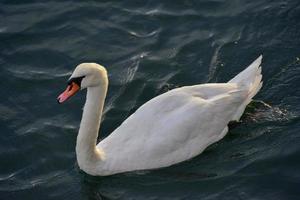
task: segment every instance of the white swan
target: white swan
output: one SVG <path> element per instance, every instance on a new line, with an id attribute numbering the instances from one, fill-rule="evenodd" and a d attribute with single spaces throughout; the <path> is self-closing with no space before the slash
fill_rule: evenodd
<path id="1" fill-rule="evenodd" d="M 87 88 L 87 94 L 78 136 L 76 146 L 77 160 L 80 168 L 88 174 L 102 176 L 136 170 L 154 169 L 169 166 L 189 159 L 198 155 L 211 144 L 223 138 L 228 130 L 227 124 L 231 121 L 239 120 L 247 105 L 262 86 L 262 78 L 260 65 L 263 56 L 259 56 L 250 66 L 227 83 L 213 83 L 182 87 L 171 90 L 152 99 L 143 105 L 106 138 L 96 145 L 101 116 L 108 85 L 107 72 L 103 66 L 93 63 L 85 63 L 78 65 L 69 80 L 67 89 L 58 97 L 58 102 L 62 103 L 81 89 Z"/>

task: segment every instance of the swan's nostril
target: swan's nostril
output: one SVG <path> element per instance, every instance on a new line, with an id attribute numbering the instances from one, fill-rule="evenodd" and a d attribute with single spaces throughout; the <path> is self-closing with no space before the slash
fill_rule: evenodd
<path id="1" fill-rule="evenodd" d="M 74 85 L 73 81 L 68 87 L 68 91 L 71 91 L 73 87 L 73 83 Z"/>

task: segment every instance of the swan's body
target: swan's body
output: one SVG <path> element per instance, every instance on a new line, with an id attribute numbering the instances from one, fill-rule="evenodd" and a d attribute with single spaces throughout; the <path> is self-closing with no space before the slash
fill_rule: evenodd
<path id="1" fill-rule="evenodd" d="M 71 78 L 82 77 L 81 89 L 87 87 L 88 90 L 76 146 L 77 160 L 80 168 L 89 174 L 94 175 L 109 175 L 129 171 L 151 169 L 159 168 L 169 166 L 189 159 L 199 154 L 207 147 L 211 144 L 223 138 L 226 134 L 228 130 L 227 124 L 231 121 L 239 120 L 247 105 L 262 86 L 262 78 L 260 65 L 262 57 L 261 56 L 256 60 L 250 66 L 227 83 L 221 83 L 205 84 L 183 87 L 171 90 L 148 101 L 127 119 L 112 133 L 106 138 L 96 145 L 101 116 L 108 85 L 106 70 L 102 67 L 96 64 L 82 64 L 77 67 Z M 65 100 L 60 96 L 60 103 Z"/>

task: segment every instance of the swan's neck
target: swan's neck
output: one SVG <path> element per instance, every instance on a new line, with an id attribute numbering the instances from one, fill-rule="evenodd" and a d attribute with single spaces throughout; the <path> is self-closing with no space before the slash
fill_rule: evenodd
<path id="1" fill-rule="evenodd" d="M 96 145 L 97 141 L 98 133 L 100 126 L 101 117 L 104 103 L 107 90 L 107 85 L 103 85 L 95 87 L 89 87 L 87 90 L 86 102 L 83 111 L 82 119 L 80 125 L 79 132 L 77 138 L 76 148 L 77 160 L 80 168 L 86 171 L 91 170 L 92 166 L 99 161 L 103 160 L 103 156 L 101 150 L 97 149 Z"/>

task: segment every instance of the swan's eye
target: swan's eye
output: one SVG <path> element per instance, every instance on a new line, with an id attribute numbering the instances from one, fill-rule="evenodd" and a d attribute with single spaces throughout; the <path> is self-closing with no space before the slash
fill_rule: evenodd
<path id="1" fill-rule="evenodd" d="M 71 85 L 72 88 L 72 82 L 76 83 L 80 88 L 81 86 L 82 79 L 86 76 L 82 76 L 80 77 L 74 77 L 68 80 L 68 85 Z"/>

